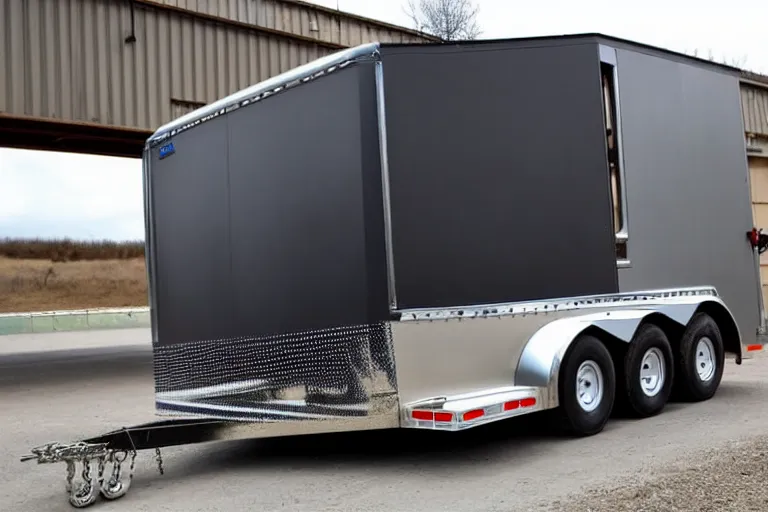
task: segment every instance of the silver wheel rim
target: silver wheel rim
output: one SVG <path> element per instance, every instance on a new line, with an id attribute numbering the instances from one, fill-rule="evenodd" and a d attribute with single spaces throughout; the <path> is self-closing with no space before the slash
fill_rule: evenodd
<path id="1" fill-rule="evenodd" d="M 697 372 L 701 381 L 705 382 L 711 380 L 715 373 L 716 367 L 714 346 L 711 340 L 707 337 L 702 337 L 698 342 L 696 346 L 696 355 L 695 359 Z"/>
<path id="2" fill-rule="evenodd" d="M 581 363 L 577 371 L 576 384 L 576 396 L 578 404 L 584 411 L 589 412 L 594 411 L 600 404 L 602 400 L 604 387 L 602 372 L 598 364 L 590 360 Z"/>
<path id="3" fill-rule="evenodd" d="M 642 359 L 640 373 L 640 386 L 644 394 L 649 397 L 656 396 L 664 386 L 665 380 L 665 359 L 663 354 L 660 349 L 653 347 L 646 351 Z"/>

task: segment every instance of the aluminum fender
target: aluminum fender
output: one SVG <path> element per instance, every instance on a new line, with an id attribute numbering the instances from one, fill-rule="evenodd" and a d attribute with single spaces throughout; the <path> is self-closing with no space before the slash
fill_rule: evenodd
<path id="1" fill-rule="evenodd" d="M 722 306 L 732 319 L 732 315 L 720 298 L 716 297 L 689 296 L 676 298 L 674 302 L 650 304 L 646 306 L 621 309 L 557 319 L 540 328 L 529 339 L 518 362 L 515 378 L 515 385 L 524 386 L 544 387 L 548 389 L 550 407 L 557 406 L 557 379 L 561 363 L 570 344 L 577 336 L 590 327 L 595 327 L 627 343 L 631 341 L 640 323 L 650 314 L 661 314 L 684 327 L 703 303 L 712 302 Z"/>

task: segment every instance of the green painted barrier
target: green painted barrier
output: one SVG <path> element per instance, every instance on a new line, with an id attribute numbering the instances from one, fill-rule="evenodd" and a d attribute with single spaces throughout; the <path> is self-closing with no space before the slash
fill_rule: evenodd
<path id="1" fill-rule="evenodd" d="M 33 332 L 31 316 L 27 315 L 24 316 L 20 315 L 16 316 L 8 315 L 0 315 L 0 335 L 32 333 Z"/>
<path id="2" fill-rule="evenodd" d="M 150 321 L 149 308 L 121 308 L 23 313 L 16 313 L 0 314 L 0 335 L 59 332 L 64 331 L 75 331 L 150 327 Z"/>
<path id="3" fill-rule="evenodd" d="M 106 312 L 89 312 L 87 319 L 88 325 L 90 329 L 105 329 L 118 328 L 141 327 L 147 327 L 150 325 L 149 320 L 149 313 L 147 309 L 146 311 L 132 311 L 121 314 Z"/>

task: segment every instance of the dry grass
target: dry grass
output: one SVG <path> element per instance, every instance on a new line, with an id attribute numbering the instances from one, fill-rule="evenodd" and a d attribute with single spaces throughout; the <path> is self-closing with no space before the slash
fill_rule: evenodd
<path id="1" fill-rule="evenodd" d="M 40 311 L 108 307 L 147 306 L 147 290 L 144 259 L 140 258 L 87 261 L 54 262 L 43 259 L 13 259 L 0 256 L 0 313 L 9 312 Z"/>
<path id="2" fill-rule="evenodd" d="M 7 239 L 0 239 L 0 257 L 19 259 L 38 259 L 49 260 L 53 262 L 62 262 L 92 260 L 112 260 L 144 258 L 144 243 L 140 241 L 136 242 L 90 241 L 78 241 L 67 239 Z"/>
<path id="3" fill-rule="evenodd" d="M 30 239 L 0 239 L 0 313 L 108 307 L 147 306 L 147 289 L 144 260 L 144 242 L 87 242 L 64 239 L 60 240 Z"/>

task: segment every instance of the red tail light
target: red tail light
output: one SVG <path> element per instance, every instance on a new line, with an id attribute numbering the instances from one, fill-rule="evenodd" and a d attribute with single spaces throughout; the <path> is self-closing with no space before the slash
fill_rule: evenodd
<path id="1" fill-rule="evenodd" d="M 536 398 L 532 397 L 528 397 L 530 398 L 526 398 L 519 400 L 515 400 L 504 403 L 503 410 L 508 411 L 517 409 L 521 407 L 530 407 L 536 405 Z"/>
<path id="2" fill-rule="evenodd" d="M 479 409 L 470 411 L 464 413 L 463 418 L 464 421 L 469 421 L 482 417 L 485 413 L 483 409 Z"/>
<path id="3" fill-rule="evenodd" d="M 434 412 L 430 411 L 414 410 L 411 415 L 413 419 L 421 421 L 434 421 Z"/>
<path id="4" fill-rule="evenodd" d="M 453 412 L 438 412 L 427 410 L 415 410 L 411 412 L 411 417 L 415 420 L 422 421 L 426 421 L 449 422 L 453 421 Z"/>

